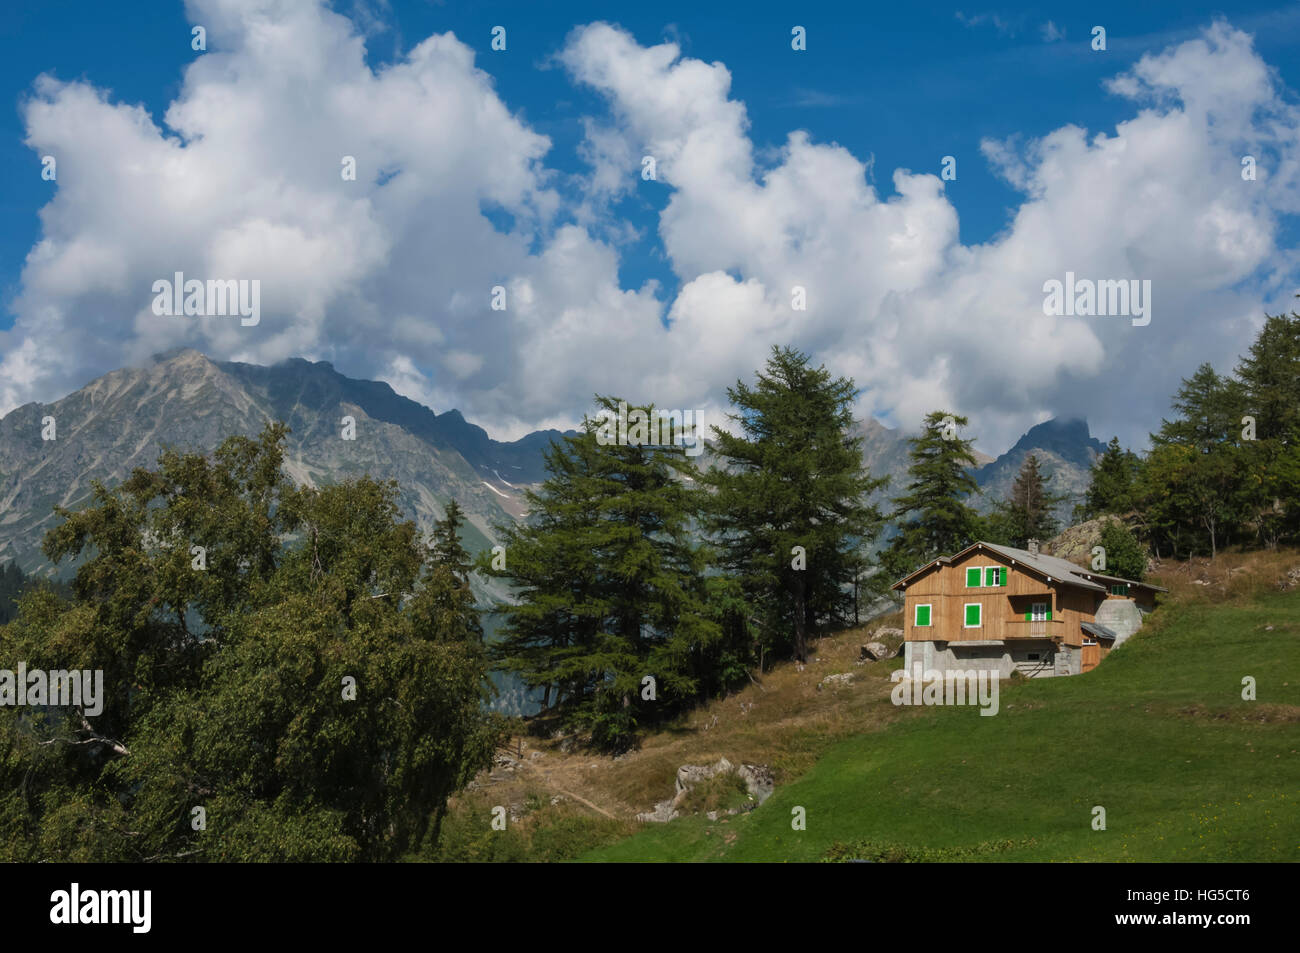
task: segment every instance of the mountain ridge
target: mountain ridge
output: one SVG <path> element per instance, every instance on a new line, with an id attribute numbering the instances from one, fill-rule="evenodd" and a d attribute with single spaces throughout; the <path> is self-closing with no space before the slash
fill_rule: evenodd
<path id="1" fill-rule="evenodd" d="M 496 442 L 456 411 L 441 415 L 394 392 L 387 383 L 350 379 L 338 373 L 329 362 L 312 362 L 297 358 L 267 366 L 215 361 L 189 347 L 160 353 L 144 366 L 112 370 L 51 404 L 27 403 L 0 418 L 0 560 L 14 559 L 25 571 L 51 574 L 39 543 L 53 522 L 52 505 L 77 506 L 89 499 L 93 478 L 112 486 L 138 467 L 153 467 L 163 446 L 208 453 L 230 434 L 256 436 L 269 420 L 284 420 L 292 429 L 285 446 L 285 471 L 298 483 L 314 485 L 369 473 L 378 479 L 398 480 L 402 509 L 427 533 L 453 497 L 467 510 L 469 541 L 489 545 L 495 542 L 494 524 L 517 519 L 524 511 L 523 489 L 541 478 L 541 452 L 560 432 L 543 430 L 511 443 Z M 342 440 L 342 417 L 351 416 L 357 421 L 357 440 Z M 42 420 L 54 417 L 54 440 L 42 439 Z M 495 472 L 503 469 L 514 477 L 508 481 Z"/>
<path id="2" fill-rule="evenodd" d="M 25 403 L 0 419 L 0 561 L 14 558 L 25 572 L 51 573 L 39 549 L 42 536 L 53 524 L 52 505 L 79 506 L 89 498 L 91 478 L 113 486 L 137 466 L 153 467 L 163 446 L 208 453 L 229 434 L 255 436 L 270 420 L 284 420 L 292 431 L 286 443 L 285 470 L 298 483 L 314 485 L 368 473 L 377 478 L 398 480 L 402 510 L 426 533 L 453 497 L 466 509 L 468 542 L 485 549 L 496 543 L 495 524 L 523 517 L 526 489 L 544 480 L 544 451 L 562 431 L 539 430 L 514 441 L 497 441 L 456 409 L 438 412 L 394 391 L 386 382 L 349 378 L 328 362 L 294 357 L 271 365 L 215 360 L 190 347 L 156 353 L 144 366 L 112 370 L 51 404 Z M 1086 488 L 1092 462 L 1105 446 L 1091 435 L 1085 418 L 1050 419 L 1031 428 L 1006 452 L 994 458 L 978 452 L 973 474 L 984 492 L 976 504 L 986 510 L 1008 491 L 1025 457 L 1035 452 L 1053 478 L 1052 488 L 1070 497 L 1057 508 L 1060 517 Z M 876 495 L 883 507 L 907 485 L 909 434 L 868 416 L 858 421 L 854 434 L 863 438 L 863 461 L 874 476 L 891 476 L 891 484 Z M 357 441 L 340 439 L 343 416 L 357 420 Z M 56 440 L 41 440 L 41 421 L 55 417 Z"/>
<path id="3" fill-rule="evenodd" d="M 1068 525 L 1074 504 L 1081 501 L 1091 481 L 1091 468 L 1094 462 L 1105 450 L 1105 444 L 1092 435 L 1086 418 L 1082 417 L 1050 418 L 1033 426 L 1008 450 L 989 463 L 972 472 L 982 492 L 979 508 L 984 511 L 990 509 L 995 501 L 1008 496 L 1024 461 L 1031 454 L 1037 456 L 1048 490 L 1066 497 L 1053 508 L 1053 513 L 1063 525 Z"/>

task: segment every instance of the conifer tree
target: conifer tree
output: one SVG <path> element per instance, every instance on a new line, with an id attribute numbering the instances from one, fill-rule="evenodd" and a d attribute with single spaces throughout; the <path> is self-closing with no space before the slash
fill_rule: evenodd
<path id="1" fill-rule="evenodd" d="M 519 603 L 506 607 L 502 640 L 491 647 L 492 658 L 505 670 L 517 673 L 527 685 L 544 688 L 544 704 L 558 713 L 564 724 L 589 728 L 594 745 L 617 750 L 633 742 L 639 724 L 663 716 L 699 694 L 707 681 L 704 661 L 724 633 L 705 601 L 705 549 L 690 539 L 689 530 L 698 512 L 701 494 L 685 478 L 693 472 L 681 445 L 645 442 L 636 422 L 658 418 L 653 407 L 628 407 L 626 419 L 632 425 L 622 435 L 609 431 L 609 420 L 619 415 L 621 400 L 597 396 L 599 415 L 585 419 L 582 433 L 554 442 L 546 455 L 547 478 L 538 492 L 528 492 L 529 515 L 526 523 L 500 527 L 506 553 L 505 576 L 517 591 Z"/>
<path id="2" fill-rule="evenodd" d="M 1269 316 L 1248 353 L 1239 364 L 1236 372 L 1245 392 L 1245 413 L 1253 419 L 1254 437 L 1244 442 L 1242 456 L 1246 514 L 1258 541 L 1273 548 L 1282 538 L 1300 539 L 1300 313 Z"/>
<path id="3" fill-rule="evenodd" d="M 460 539 L 460 533 L 465 521 L 464 511 L 454 499 L 447 504 L 444 518 L 435 522 L 430 545 L 430 560 L 427 567 L 426 584 L 413 609 L 429 623 L 444 630 L 463 633 L 467 639 L 482 641 L 483 633 L 480 615 L 470 584 L 470 575 L 474 567 L 473 560 Z"/>
<path id="4" fill-rule="evenodd" d="M 730 415 L 740 434 L 714 427 L 716 450 L 722 465 L 712 467 L 703 480 L 714 492 L 705 523 L 713 534 L 721 566 L 739 582 L 767 643 L 791 651 L 799 662 L 807 658 L 809 636 L 828 622 L 846 618 L 851 609 L 852 585 L 864 566 L 863 553 L 879 530 L 881 515 L 867 497 L 886 482 L 872 478 L 862 465 L 861 438 L 852 436 L 852 404 L 857 392 L 851 379 L 831 377 L 824 367 L 811 367 L 808 357 L 792 348 L 775 348 L 753 387 L 739 380 L 727 393 L 737 412 Z"/>
<path id="5" fill-rule="evenodd" d="M 1220 376 L 1209 363 L 1201 365 L 1191 378 L 1184 379 L 1172 403 L 1178 415 L 1162 422 L 1160 432 L 1151 435 L 1153 448 L 1143 469 L 1143 499 L 1154 526 L 1178 548 L 1180 542 L 1193 546 L 1196 535 L 1207 544 L 1212 558 L 1234 531 L 1247 504 L 1240 422 L 1247 397 L 1240 382 Z"/>
<path id="6" fill-rule="evenodd" d="M 1053 507 L 1064 499 L 1064 495 L 1052 494 L 1048 488 L 1036 455 L 1030 454 L 1024 460 L 1008 497 L 1001 505 L 1007 516 L 1011 539 L 1007 541 L 1013 546 L 1024 548 L 1030 539 L 1045 541 L 1055 536 L 1059 529 L 1059 522 L 1053 514 Z"/>
<path id="7" fill-rule="evenodd" d="M 1264 324 L 1245 357 L 1238 363 L 1237 376 L 1244 390 L 1246 411 L 1256 420 L 1255 439 L 1262 441 L 1278 440 L 1287 445 L 1300 444 L 1300 314 L 1293 312 L 1289 315 L 1267 316 Z"/>
<path id="8" fill-rule="evenodd" d="M 446 566 L 456 577 L 467 584 L 473 567 L 473 561 L 461 542 L 460 533 L 466 521 L 464 511 L 455 499 L 448 501 L 443 518 L 435 521 L 430 544 L 433 559 L 436 563 Z"/>
<path id="9" fill-rule="evenodd" d="M 927 414 L 920 435 L 909 439 L 910 451 L 909 482 L 903 495 L 893 499 L 898 531 L 884 557 L 891 582 L 915 569 L 928 560 L 955 552 L 974 541 L 982 527 L 982 521 L 968 502 L 979 490 L 971 471 L 976 464 L 971 440 L 960 436 L 960 429 L 968 424 L 968 419 L 940 410 Z"/>
<path id="10" fill-rule="evenodd" d="M 1079 521 L 1091 519 L 1107 514 L 1123 515 L 1129 513 L 1136 504 L 1135 493 L 1140 461 L 1136 454 L 1122 448 L 1117 437 L 1112 437 L 1104 452 L 1097 458 L 1092 467 L 1090 483 L 1083 503 L 1076 507 L 1075 516 Z"/>

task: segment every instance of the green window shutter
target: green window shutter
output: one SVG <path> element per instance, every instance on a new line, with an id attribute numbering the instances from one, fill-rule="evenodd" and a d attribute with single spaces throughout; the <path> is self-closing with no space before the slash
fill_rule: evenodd
<path id="1" fill-rule="evenodd" d="M 927 605 L 917 605 L 916 610 L 915 626 L 928 627 L 931 623 L 931 607 Z"/>
<path id="2" fill-rule="evenodd" d="M 999 585 L 1002 586 L 1006 586 L 1007 582 L 1007 571 L 1006 567 L 1001 567 L 999 574 L 1000 578 Z"/>
<path id="3" fill-rule="evenodd" d="M 1025 621 L 1032 621 L 1032 607 L 1026 611 L 1025 616 Z"/>
<path id="4" fill-rule="evenodd" d="M 977 604 L 965 606 L 965 622 L 966 626 L 971 627 L 979 626 L 981 623 L 981 606 Z"/>
<path id="5" fill-rule="evenodd" d="M 976 567 L 969 567 L 966 571 L 966 587 L 980 587 L 982 569 Z"/>
<path id="6" fill-rule="evenodd" d="M 1052 619 L 1052 611 L 1049 607 L 1046 611 L 1046 619 L 1051 622 Z"/>

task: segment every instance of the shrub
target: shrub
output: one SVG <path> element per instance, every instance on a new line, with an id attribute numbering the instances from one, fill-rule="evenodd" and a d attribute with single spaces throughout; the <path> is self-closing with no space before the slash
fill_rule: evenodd
<path id="1" fill-rule="evenodd" d="M 1105 573 L 1137 581 L 1141 581 L 1145 572 L 1148 556 L 1145 548 L 1124 524 L 1117 522 L 1108 522 L 1099 537 L 1098 544 L 1104 548 L 1106 561 Z"/>

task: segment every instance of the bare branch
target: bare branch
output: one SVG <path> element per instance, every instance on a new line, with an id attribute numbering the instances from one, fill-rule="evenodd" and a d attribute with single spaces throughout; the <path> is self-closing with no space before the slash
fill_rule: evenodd
<path id="1" fill-rule="evenodd" d="M 83 746 L 95 744 L 100 744 L 123 756 L 130 756 L 130 751 L 120 742 L 98 734 L 92 727 L 83 715 L 81 720 L 82 726 L 77 732 L 86 736 L 79 739 L 54 738 L 38 743 L 39 746 L 47 746 L 57 743 L 62 743 L 71 746 Z"/>

